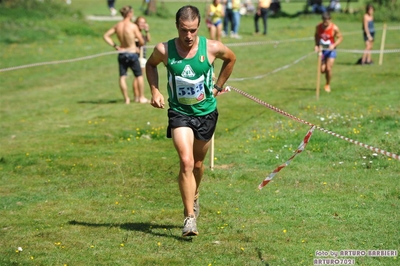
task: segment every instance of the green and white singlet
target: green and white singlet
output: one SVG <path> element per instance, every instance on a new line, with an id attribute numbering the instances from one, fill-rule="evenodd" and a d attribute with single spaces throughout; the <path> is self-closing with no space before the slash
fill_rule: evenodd
<path id="1" fill-rule="evenodd" d="M 213 82 L 212 78 L 213 72 L 213 67 L 209 62 L 207 54 L 207 38 L 199 36 L 199 40 L 198 51 L 194 57 L 187 59 L 182 58 L 177 51 L 174 39 L 168 41 L 168 61 L 167 65 L 168 75 L 168 92 L 169 98 L 168 100 L 170 108 L 176 111 L 189 116 L 203 116 L 213 112 L 216 108 L 216 100 L 213 94 Z"/>

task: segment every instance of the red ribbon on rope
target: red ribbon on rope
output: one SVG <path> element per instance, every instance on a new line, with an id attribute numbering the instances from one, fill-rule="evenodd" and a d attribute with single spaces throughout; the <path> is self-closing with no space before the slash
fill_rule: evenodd
<path id="1" fill-rule="evenodd" d="M 293 155 L 284 163 L 279 166 L 272 172 L 268 175 L 258 187 L 260 190 L 271 181 L 276 174 L 281 170 L 290 164 L 293 159 L 305 149 L 310 139 L 315 128 L 313 125 L 307 133 L 302 142 L 295 151 Z"/>

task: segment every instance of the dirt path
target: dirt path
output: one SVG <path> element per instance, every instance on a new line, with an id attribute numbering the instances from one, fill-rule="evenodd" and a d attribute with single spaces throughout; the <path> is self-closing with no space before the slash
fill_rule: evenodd
<path id="1" fill-rule="evenodd" d="M 101 16 L 90 15 L 86 17 L 87 20 L 96 21 L 118 21 L 122 20 L 122 17 L 120 16 L 105 16 L 107 15 Z"/>

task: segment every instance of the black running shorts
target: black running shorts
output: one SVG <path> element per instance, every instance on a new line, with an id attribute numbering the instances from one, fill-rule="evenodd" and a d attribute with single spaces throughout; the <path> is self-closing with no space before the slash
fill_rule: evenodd
<path id="1" fill-rule="evenodd" d="M 167 132 L 167 137 L 170 138 L 172 137 L 171 130 L 173 128 L 184 127 L 188 127 L 192 129 L 194 134 L 195 138 L 199 140 L 207 141 L 211 139 L 215 131 L 218 118 L 218 113 L 217 109 L 209 114 L 202 116 L 188 116 L 175 111 L 169 108 L 168 113 L 168 119 L 169 117 Z"/>

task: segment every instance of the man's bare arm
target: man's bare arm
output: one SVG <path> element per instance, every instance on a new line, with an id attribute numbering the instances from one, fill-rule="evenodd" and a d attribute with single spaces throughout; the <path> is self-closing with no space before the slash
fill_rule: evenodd
<path id="1" fill-rule="evenodd" d="M 315 42 L 315 46 L 318 47 L 320 42 L 320 37 L 318 33 L 318 25 L 315 30 L 314 39 Z"/>
<path id="2" fill-rule="evenodd" d="M 152 53 L 148 59 L 146 65 L 146 75 L 150 88 L 152 96 L 151 104 L 155 107 L 160 108 L 164 108 L 164 104 L 165 104 L 163 96 L 159 90 L 159 79 L 157 67 L 161 63 L 166 64 L 166 60 L 167 54 L 166 55 L 167 47 L 166 43 L 158 43 L 155 47 Z"/>
<path id="3" fill-rule="evenodd" d="M 115 26 L 111 28 L 105 33 L 104 32 L 103 39 L 104 39 L 106 43 L 115 48 L 116 48 L 116 45 L 112 39 L 111 36 L 116 33 Z"/>
<path id="4" fill-rule="evenodd" d="M 220 42 L 216 41 L 210 41 L 211 40 L 207 41 L 209 42 L 210 53 L 215 56 L 215 58 L 221 59 L 223 62 L 219 75 L 215 83 L 218 87 L 222 88 L 230 76 L 233 70 L 236 61 L 236 57 L 234 53 L 230 49 Z M 216 89 L 214 89 L 214 90 L 214 95 L 218 94 Z"/>
<path id="5" fill-rule="evenodd" d="M 336 38 L 334 45 L 334 49 L 335 48 L 342 42 L 343 38 L 343 37 L 338 27 L 336 25 L 334 29 L 335 30 L 335 34 Z"/>

